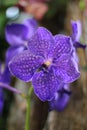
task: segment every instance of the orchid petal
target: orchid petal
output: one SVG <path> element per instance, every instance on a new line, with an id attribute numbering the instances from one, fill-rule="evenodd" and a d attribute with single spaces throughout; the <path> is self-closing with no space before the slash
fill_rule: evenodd
<path id="1" fill-rule="evenodd" d="M 41 65 L 43 62 L 43 61 L 42 57 L 38 56 L 36 56 L 32 54 L 27 50 L 26 51 L 22 51 L 24 52 L 17 55 L 13 58 L 12 59 L 9 63 L 9 66 L 10 70 L 12 73 L 14 75 L 18 78 L 26 82 L 30 81 L 30 80 L 35 72 Z"/>
<path id="2" fill-rule="evenodd" d="M 55 93 L 59 88 L 60 84 L 52 69 L 50 69 L 50 70 L 46 72 L 42 71 L 39 72 L 34 75 L 32 79 L 32 82 L 34 89 L 35 94 L 43 101 L 47 101 L 48 99 L 48 101 L 52 100 L 53 96 L 54 98 Z"/>
<path id="3" fill-rule="evenodd" d="M 77 21 L 73 21 L 72 19 L 71 23 L 72 29 L 72 37 L 73 41 L 79 41 L 81 36 L 82 32 L 81 22 L 79 20 Z"/>
<path id="4" fill-rule="evenodd" d="M 26 35 L 27 37 L 28 30 L 26 26 L 22 24 L 19 24 L 15 23 L 17 24 L 14 23 L 12 24 L 10 26 L 10 24 L 6 26 L 5 35 L 6 35 L 6 39 L 9 44 L 13 46 L 16 46 L 23 45 L 26 40 Z"/>
<path id="5" fill-rule="evenodd" d="M 37 21 L 33 18 L 29 19 L 28 19 L 23 22 L 23 24 L 27 26 L 28 31 L 27 35 L 28 33 L 27 38 L 28 40 L 35 32 L 38 27 L 38 25 Z"/>
<path id="6" fill-rule="evenodd" d="M 70 83 L 78 79 L 80 75 L 80 74 L 77 62 L 76 63 L 76 59 L 75 61 L 74 58 L 69 55 L 63 54 L 58 60 L 57 62 L 56 60 L 57 71 L 56 69 L 57 73 L 57 74 L 61 81 L 65 83 Z"/>
<path id="7" fill-rule="evenodd" d="M 18 46 L 12 46 L 8 48 L 6 52 L 6 61 L 7 63 L 15 56 L 20 53 L 24 51 L 25 47 L 24 49 L 24 46 L 16 47 Z"/>
<path id="8" fill-rule="evenodd" d="M 71 53 L 72 49 L 72 45 L 71 38 L 68 36 L 66 36 L 61 34 L 59 35 L 55 35 L 54 37 L 55 45 L 52 52 L 53 53 L 53 57 L 54 59 L 58 59 L 63 53 L 67 53 L 67 54 Z"/>
<path id="9" fill-rule="evenodd" d="M 50 50 L 52 49 L 54 41 L 52 35 L 48 30 L 43 27 L 39 27 L 32 37 L 29 39 L 29 50 L 33 53 L 37 55 L 38 55 L 42 56 L 46 58 L 48 55 Z"/>
<path id="10" fill-rule="evenodd" d="M 49 102 L 50 110 L 54 110 L 61 111 L 65 109 L 69 102 L 71 94 L 71 92 L 60 92 L 62 93 L 58 92 L 55 94 L 55 98 L 53 99 Z"/>

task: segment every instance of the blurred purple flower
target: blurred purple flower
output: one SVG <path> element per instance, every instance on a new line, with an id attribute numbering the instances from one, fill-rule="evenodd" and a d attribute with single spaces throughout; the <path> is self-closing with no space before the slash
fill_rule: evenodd
<path id="1" fill-rule="evenodd" d="M 0 82 L 2 82 L 8 84 L 9 84 L 10 80 L 11 80 L 10 77 L 10 73 L 8 69 L 8 67 L 5 67 L 3 71 L 2 70 L 2 64 L 0 62 Z M 1 115 L 3 110 L 4 104 L 4 91 L 2 87 L 0 87 L 0 115 Z"/>
<path id="2" fill-rule="evenodd" d="M 26 20 L 22 23 L 24 24 L 15 23 L 9 24 L 6 26 L 5 33 L 7 42 L 12 46 L 10 47 L 9 47 L 6 53 L 7 64 L 9 62 L 11 58 L 17 54 L 22 52 L 23 51 L 27 49 L 27 46 L 29 38 L 33 35 L 36 30 L 38 26 L 38 25 L 35 19 L 33 18 L 31 19 Z"/>
<path id="3" fill-rule="evenodd" d="M 73 45 L 69 36 L 62 35 L 58 35 L 52 36 L 52 35 L 48 30 L 43 27 L 39 27 L 32 37 L 29 39 L 28 46 L 28 50 L 23 51 L 23 53 L 19 54 L 13 58 L 12 59 L 9 63 L 9 68 L 13 75 L 14 75 L 18 78 L 26 82 L 32 80 L 32 82 L 34 89 L 35 94 L 43 101 L 49 100 L 48 101 L 52 100 L 55 95 L 56 92 L 61 89 L 60 86 L 61 83 L 70 83 L 74 81 L 79 78 L 80 74 L 77 63 L 72 57 L 72 53 Z"/>
<path id="4" fill-rule="evenodd" d="M 62 84 L 61 89 L 55 93 L 55 97 L 49 102 L 50 110 L 55 110 L 60 111 L 64 110 L 67 106 L 70 100 L 71 92 L 70 88 L 68 87 L 70 87 L 69 84 Z M 66 87 L 67 85 L 67 89 Z"/>
<path id="5" fill-rule="evenodd" d="M 2 88 L 0 88 L 0 117 L 1 115 L 3 110 L 4 98 L 4 93 Z M 1 69 L 1 62 L 0 65 L 0 82 L 2 80 Z"/>
<path id="6" fill-rule="evenodd" d="M 73 43 L 76 48 L 80 48 L 78 47 L 85 49 L 87 46 L 83 44 L 80 43 L 80 38 L 82 34 L 82 32 L 81 21 L 80 20 L 74 21 L 72 19 L 71 23 L 72 31 L 72 37 L 71 35 Z"/>
<path id="7" fill-rule="evenodd" d="M 72 29 L 72 38 L 74 42 L 79 41 L 82 34 L 82 29 L 80 20 L 74 21 L 72 19 L 71 23 Z"/>
<path id="8" fill-rule="evenodd" d="M 0 115 L 1 117 L 4 105 L 4 93 L 2 88 L 0 88 Z"/>

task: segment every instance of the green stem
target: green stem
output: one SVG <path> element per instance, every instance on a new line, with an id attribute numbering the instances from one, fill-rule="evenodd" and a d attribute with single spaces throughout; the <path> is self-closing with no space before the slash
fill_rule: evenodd
<path id="1" fill-rule="evenodd" d="M 30 130 L 30 99 L 32 92 L 33 88 L 31 87 L 30 87 L 27 100 L 27 105 L 26 118 L 25 126 L 25 130 Z"/>

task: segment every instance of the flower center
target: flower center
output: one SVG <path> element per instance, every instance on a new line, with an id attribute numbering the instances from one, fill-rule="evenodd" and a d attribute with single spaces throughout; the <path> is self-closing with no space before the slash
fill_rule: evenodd
<path id="1" fill-rule="evenodd" d="M 28 42 L 26 41 L 24 41 L 24 46 L 27 47 L 28 46 Z"/>
<path id="2" fill-rule="evenodd" d="M 48 68 L 52 63 L 52 59 L 49 59 L 45 61 L 44 63 Z"/>

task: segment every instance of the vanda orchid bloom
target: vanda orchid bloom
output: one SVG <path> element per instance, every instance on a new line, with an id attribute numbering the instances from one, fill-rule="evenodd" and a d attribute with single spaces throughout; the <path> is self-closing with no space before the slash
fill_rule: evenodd
<path id="1" fill-rule="evenodd" d="M 5 33 L 6 39 L 10 46 L 7 51 L 6 53 L 6 57 L 8 63 L 10 59 L 17 54 L 22 52 L 23 51 L 27 49 L 27 47 L 28 39 L 33 35 L 36 30 L 38 26 L 38 25 L 35 19 L 33 18 L 29 19 L 28 19 L 24 21 L 24 22 L 20 24 L 21 23 L 17 23 L 7 24 L 5 31 Z"/>
<path id="2" fill-rule="evenodd" d="M 50 110 L 54 110 L 52 109 L 59 111 L 61 111 L 66 108 L 66 107 L 70 100 L 71 92 L 70 88 L 70 84 L 66 84 L 62 83 L 61 86 L 62 86 L 61 89 L 62 90 L 60 90 L 55 93 L 55 97 L 49 102 Z M 71 24 L 72 30 L 71 37 L 73 44 L 72 56 L 77 63 L 78 63 L 78 57 L 76 53 L 76 49 L 79 48 L 85 49 L 87 46 L 87 45 L 83 44 L 80 43 L 80 38 L 82 34 L 82 29 L 80 20 L 74 21 L 72 19 Z M 67 85 L 67 89 L 66 87 Z"/>
<path id="3" fill-rule="evenodd" d="M 32 83 L 34 90 L 35 94 L 43 101 L 48 101 L 52 100 L 55 96 L 55 93 L 60 90 L 61 90 L 61 83 L 70 83 L 74 81 L 79 78 L 80 74 L 78 67 L 78 65 L 72 54 L 73 45 L 71 37 L 63 35 L 57 35 L 53 36 L 50 31 L 43 27 L 39 27 L 32 37 L 28 40 L 28 50 L 26 50 L 14 57 L 12 59 L 9 63 L 9 68 L 13 75 L 22 80 L 26 82 L 32 81 Z"/>

